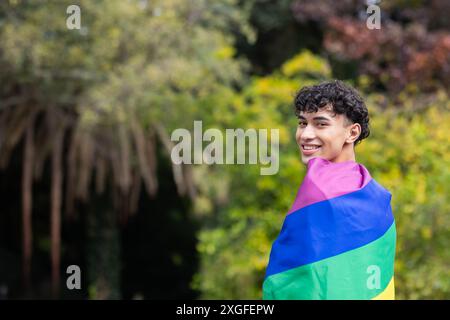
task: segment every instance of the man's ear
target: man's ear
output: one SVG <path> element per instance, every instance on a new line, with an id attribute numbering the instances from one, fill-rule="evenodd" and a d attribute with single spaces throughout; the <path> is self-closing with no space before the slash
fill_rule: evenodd
<path id="1" fill-rule="evenodd" d="M 359 123 L 355 123 L 351 125 L 349 132 L 349 134 L 346 140 L 346 143 L 353 143 L 357 140 L 361 133 L 361 126 Z"/>

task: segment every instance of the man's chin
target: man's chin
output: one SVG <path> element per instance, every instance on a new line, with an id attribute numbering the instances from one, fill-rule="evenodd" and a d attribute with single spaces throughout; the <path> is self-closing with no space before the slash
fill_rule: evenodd
<path id="1" fill-rule="evenodd" d="M 319 157 L 315 155 L 307 156 L 303 156 L 302 154 L 301 159 L 304 165 L 307 165 L 309 160 L 313 159 L 311 158 Z"/>

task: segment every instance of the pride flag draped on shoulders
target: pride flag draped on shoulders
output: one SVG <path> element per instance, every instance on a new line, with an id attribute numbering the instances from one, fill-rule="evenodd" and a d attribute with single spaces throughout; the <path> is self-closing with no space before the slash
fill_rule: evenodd
<path id="1" fill-rule="evenodd" d="M 263 286 L 263 299 L 395 299 L 394 280 L 394 266 L 396 239 L 395 223 L 390 204 L 391 194 L 371 177 L 368 171 L 364 166 L 353 161 L 334 163 L 321 158 L 312 158 L 308 163 L 306 175 L 299 189 L 295 200 L 284 221 L 280 234 L 273 244 Z"/>

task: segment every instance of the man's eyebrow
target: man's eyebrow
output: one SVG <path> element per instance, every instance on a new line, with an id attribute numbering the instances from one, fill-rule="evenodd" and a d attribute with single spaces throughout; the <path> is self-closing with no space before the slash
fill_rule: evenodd
<path id="1" fill-rule="evenodd" d="M 330 121 L 331 119 L 326 117 L 320 116 L 316 116 L 318 117 L 315 117 L 311 120 L 321 120 Z M 304 116 L 300 115 L 297 117 L 302 120 L 306 120 L 306 118 Z"/>
<path id="2" fill-rule="evenodd" d="M 321 120 L 330 121 L 331 119 L 325 117 L 319 116 L 315 117 L 314 116 L 313 120 Z"/>

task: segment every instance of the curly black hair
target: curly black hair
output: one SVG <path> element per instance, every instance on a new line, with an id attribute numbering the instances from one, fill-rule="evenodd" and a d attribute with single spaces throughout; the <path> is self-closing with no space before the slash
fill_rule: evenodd
<path id="1" fill-rule="evenodd" d="M 370 132 L 369 123 L 369 116 L 367 108 L 363 100 L 359 94 L 355 89 L 341 81 L 336 80 L 321 83 L 317 85 L 310 86 L 306 86 L 300 89 L 295 96 L 294 103 L 295 113 L 298 118 L 301 112 L 315 112 L 324 107 L 331 105 L 332 111 L 336 114 L 345 114 L 348 120 L 354 123 L 359 123 L 361 126 L 361 134 L 353 145 L 357 144 L 369 136 Z"/>

